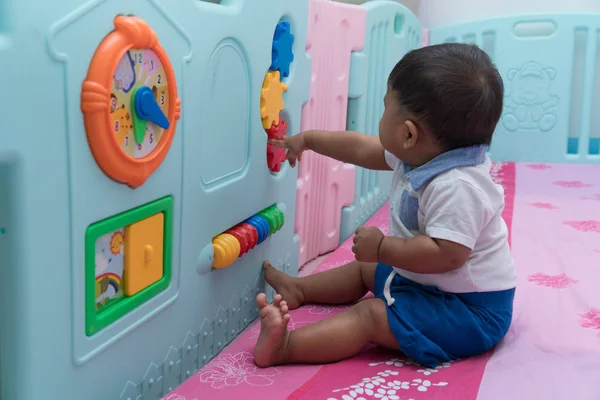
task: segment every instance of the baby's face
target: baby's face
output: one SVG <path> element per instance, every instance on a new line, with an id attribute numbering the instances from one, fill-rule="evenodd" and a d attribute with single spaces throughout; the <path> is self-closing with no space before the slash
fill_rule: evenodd
<path id="1" fill-rule="evenodd" d="M 384 99 L 385 109 L 379 124 L 379 134 L 380 140 L 384 149 L 391 153 L 407 164 L 416 165 L 421 165 L 425 163 L 438 153 L 438 147 L 433 139 L 422 130 L 418 128 L 418 122 L 401 106 L 396 94 L 389 88 Z"/>
<path id="2" fill-rule="evenodd" d="M 406 131 L 405 120 L 402 116 L 399 104 L 391 90 L 388 90 L 384 98 L 384 112 L 379 123 L 379 137 L 384 149 L 400 158 L 400 156 L 404 151 L 403 141 L 407 133 Z"/>

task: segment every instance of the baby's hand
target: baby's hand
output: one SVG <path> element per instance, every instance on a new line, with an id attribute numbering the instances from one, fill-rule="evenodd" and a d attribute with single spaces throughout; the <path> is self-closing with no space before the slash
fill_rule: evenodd
<path id="1" fill-rule="evenodd" d="M 356 260 L 360 262 L 379 262 L 378 258 L 379 248 L 385 236 L 377 227 L 369 226 L 364 227 L 359 227 L 356 231 L 353 239 L 354 245 L 351 250 L 355 255 Z"/>
<path id="2" fill-rule="evenodd" d="M 296 135 L 291 137 L 285 137 L 281 140 L 271 139 L 268 143 L 280 148 L 287 148 L 287 159 L 289 162 L 291 167 L 295 167 L 297 161 L 301 161 L 302 154 L 307 148 L 304 133 L 300 133 Z"/>

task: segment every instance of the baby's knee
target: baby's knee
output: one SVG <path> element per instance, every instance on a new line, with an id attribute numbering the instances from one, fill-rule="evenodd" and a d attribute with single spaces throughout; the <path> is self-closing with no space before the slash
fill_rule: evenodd
<path id="1" fill-rule="evenodd" d="M 358 266 L 360 270 L 361 279 L 369 291 L 373 292 L 374 288 L 375 276 L 377 268 L 377 263 L 370 263 L 358 262 Z"/>
<path id="2" fill-rule="evenodd" d="M 384 326 L 387 326 L 386 306 L 384 302 L 376 298 L 361 301 L 355 305 L 353 309 L 359 319 L 364 330 L 368 332 L 376 332 Z"/>
<path id="3" fill-rule="evenodd" d="M 390 328 L 387 317 L 387 306 L 384 301 L 378 298 L 371 299 L 362 301 L 355 306 L 354 309 L 362 325 L 364 334 L 368 335 L 368 339 L 371 343 L 395 350 L 399 350 L 400 348 L 398 343 Z"/>

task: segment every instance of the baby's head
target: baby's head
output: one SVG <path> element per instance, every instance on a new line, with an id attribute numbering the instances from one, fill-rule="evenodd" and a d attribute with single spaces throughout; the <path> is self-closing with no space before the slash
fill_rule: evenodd
<path id="1" fill-rule="evenodd" d="M 398 63 L 389 76 L 387 92 L 385 96 L 385 110 L 379 125 L 379 135 L 384 148 L 405 162 L 416 166 L 424 164 L 443 152 L 458 148 L 479 145 L 490 145 L 496 125 L 501 115 L 503 106 L 503 83 L 500 75 L 485 52 L 473 45 L 448 43 L 439 45 L 430 46 L 409 52 Z"/>

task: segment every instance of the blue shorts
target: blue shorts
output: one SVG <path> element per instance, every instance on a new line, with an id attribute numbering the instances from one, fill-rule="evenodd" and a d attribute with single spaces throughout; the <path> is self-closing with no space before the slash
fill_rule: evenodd
<path id="1" fill-rule="evenodd" d="M 395 274 L 391 282 L 389 296 L 395 300 L 391 306 L 386 306 L 389 325 L 402 351 L 409 357 L 425 366 L 434 368 L 440 363 L 483 353 L 494 347 L 506 334 L 511 322 L 515 289 L 491 292 L 469 293 L 451 293 L 440 291 L 435 287 L 422 285 Z M 385 284 L 393 269 L 386 264 L 379 264 L 376 269 L 374 295 L 388 304 L 384 291 Z"/>

